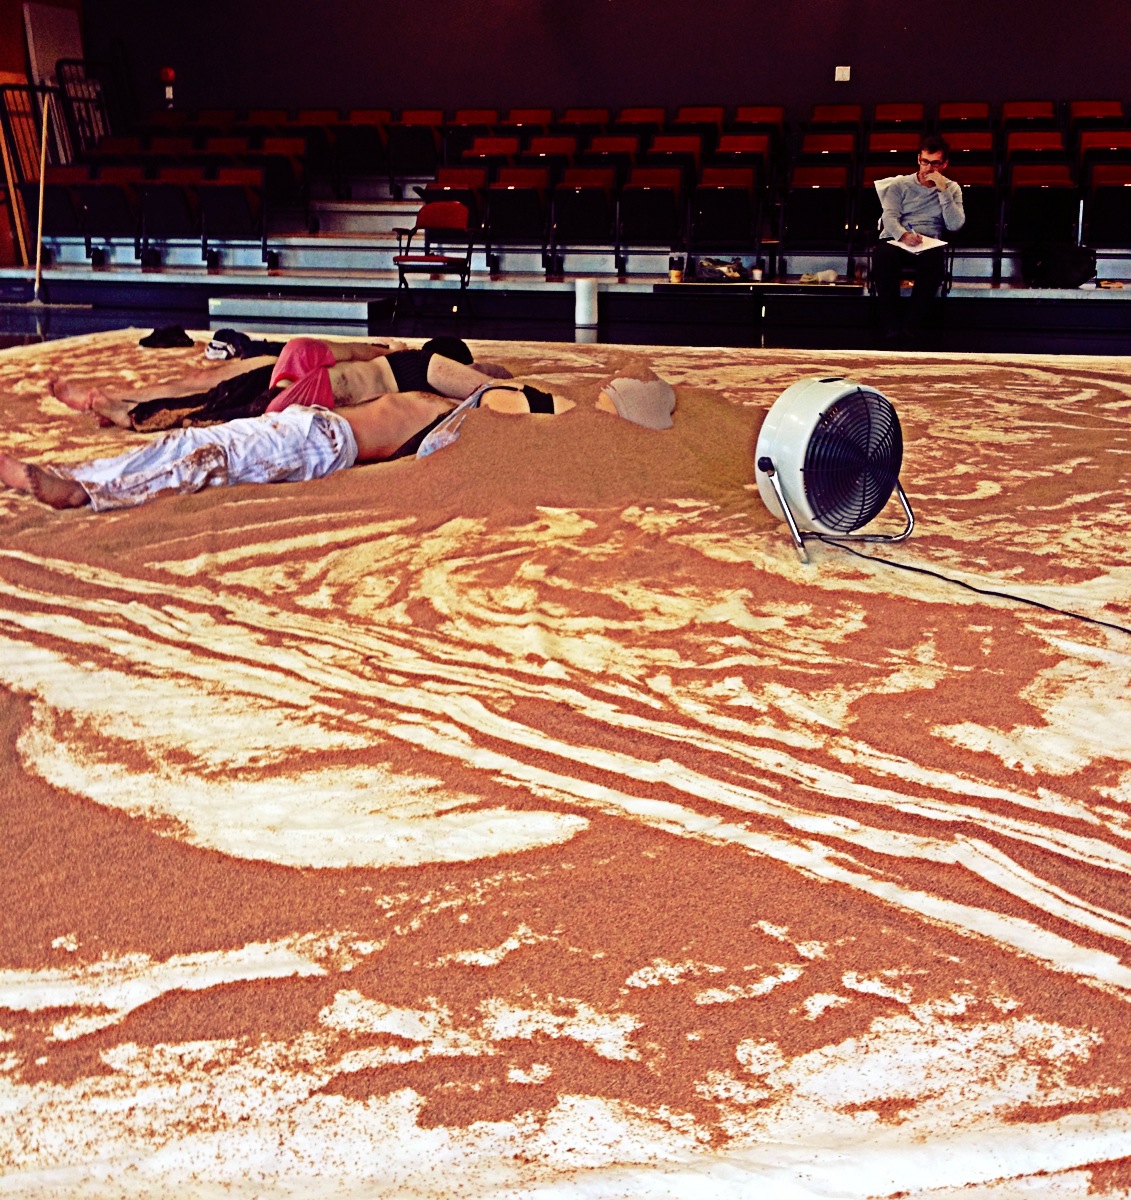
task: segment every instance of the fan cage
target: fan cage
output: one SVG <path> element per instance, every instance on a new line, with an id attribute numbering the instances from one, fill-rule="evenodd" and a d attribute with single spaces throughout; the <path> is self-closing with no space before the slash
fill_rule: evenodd
<path id="1" fill-rule="evenodd" d="M 894 407 L 882 394 L 859 387 L 833 403 L 820 418 L 810 438 L 802 467 L 806 497 L 815 519 L 832 532 L 848 533 L 868 523 L 885 507 L 897 483 L 902 459 L 902 432 Z"/>

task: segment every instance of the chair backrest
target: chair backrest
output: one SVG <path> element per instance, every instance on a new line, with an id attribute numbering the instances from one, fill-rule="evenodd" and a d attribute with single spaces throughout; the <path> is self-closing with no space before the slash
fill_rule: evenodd
<path id="1" fill-rule="evenodd" d="M 415 228 L 426 232 L 435 231 L 468 231 L 470 224 L 470 212 L 466 205 L 457 201 L 432 201 L 424 204 L 417 213 L 415 221 Z"/>
<path id="2" fill-rule="evenodd" d="M 308 108 L 299 110 L 294 123 L 298 125 L 330 126 L 340 123 L 341 117 L 339 110 L 330 108 Z"/>
<path id="3" fill-rule="evenodd" d="M 477 188 L 481 189 L 486 187 L 487 181 L 487 169 L 483 167 L 469 167 L 443 166 L 438 169 L 435 183 L 442 187 L 460 187 L 473 189 Z"/>
<path id="4" fill-rule="evenodd" d="M 784 124 L 784 106 L 778 105 L 741 105 L 736 108 L 733 125 L 781 129 Z"/>
<path id="5" fill-rule="evenodd" d="M 497 109 L 479 108 L 462 108 L 456 110 L 453 123 L 457 125 L 469 125 L 492 126 L 498 123 L 499 113 Z"/>
<path id="6" fill-rule="evenodd" d="M 264 186 L 264 172 L 262 167 L 240 166 L 222 166 L 216 171 L 215 184 L 237 187 L 260 189 Z"/>
<path id="7" fill-rule="evenodd" d="M 750 167 L 728 167 L 706 166 L 702 171 L 698 186 L 702 188 L 737 188 L 752 192 L 755 187 L 755 170 Z"/>
<path id="8" fill-rule="evenodd" d="M 1030 130 L 1018 131 L 1009 132 L 1006 138 L 1006 155 L 1007 159 L 1019 151 L 1059 153 L 1064 153 L 1066 149 L 1063 135 L 1057 130 Z"/>
<path id="9" fill-rule="evenodd" d="M 499 172 L 496 180 L 492 187 L 494 189 L 513 187 L 546 190 L 549 185 L 549 171 L 543 167 L 502 167 Z"/>
<path id="10" fill-rule="evenodd" d="M 553 112 L 551 108 L 534 107 L 536 108 L 513 108 L 509 110 L 505 123 L 509 125 L 538 125 L 547 126 L 553 119 Z"/>
<path id="11" fill-rule="evenodd" d="M 518 154 L 519 148 L 519 138 L 515 136 L 480 135 L 475 137 L 470 148 L 464 152 L 464 157 L 477 157 L 481 156 L 502 157 L 512 157 Z"/>
<path id="12" fill-rule="evenodd" d="M 347 121 L 352 124 L 373 124 L 381 126 L 386 126 L 391 122 L 392 118 L 391 110 L 371 108 L 356 108 L 349 111 Z"/>
<path id="13" fill-rule="evenodd" d="M 937 121 L 940 127 L 951 125 L 989 125 L 991 120 L 991 105 L 986 101 L 967 101 L 965 102 L 940 102 L 937 112 Z"/>
<path id="14" fill-rule="evenodd" d="M 258 108 L 248 110 L 246 124 L 265 125 L 280 125 L 288 123 L 288 111 L 284 108 Z"/>
<path id="15" fill-rule="evenodd" d="M 981 153 L 992 153 L 994 149 L 994 133 L 988 129 L 959 129 L 948 132 L 944 135 L 952 153 L 971 151 Z"/>
<path id="16" fill-rule="evenodd" d="M 1068 115 L 1069 123 L 1073 124 L 1081 120 L 1115 120 L 1122 121 L 1125 116 L 1123 100 L 1099 101 L 1070 101 L 1068 107 Z"/>
<path id="17" fill-rule="evenodd" d="M 1131 163 L 1098 163 L 1092 168 L 1090 182 L 1092 188 L 1107 186 L 1131 187 Z"/>
<path id="18" fill-rule="evenodd" d="M 801 153 L 807 155 L 820 155 L 824 154 L 845 155 L 851 155 L 855 153 L 856 145 L 855 133 L 807 133 L 802 137 Z"/>
<path id="19" fill-rule="evenodd" d="M 636 106 L 622 108 L 618 113 L 614 124 L 644 124 L 664 127 L 667 118 L 665 109 L 661 106 Z"/>
<path id="20" fill-rule="evenodd" d="M 678 194 L 682 180 L 682 174 L 679 169 L 658 167 L 634 167 L 631 171 L 627 185 L 629 187 L 645 187 L 668 188 Z"/>
<path id="21" fill-rule="evenodd" d="M 702 105 L 698 106 L 682 106 L 678 108 L 674 124 L 691 124 L 714 125 L 719 128 L 723 126 L 725 111 L 723 106 L 710 105 L 710 106 Z"/>
<path id="22" fill-rule="evenodd" d="M 587 152 L 593 154 L 618 154 L 636 155 L 639 150 L 639 137 L 632 135 L 595 135 L 590 141 Z"/>
<path id="23" fill-rule="evenodd" d="M 571 157 L 576 155 L 578 139 L 573 135 L 537 135 L 530 138 L 526 154 L 541 154 L 565 156 Z"/>
<path id="24" fill-rule="evenodd" d="M 959 163 L 950 165 L 947 175 L 963 187 L 992 187 L 996 186 L 995 170 L 992 164 L 976 164 Z"/>
<path id="25" fill-rule="evenodd" d="M 1010 171 L 1010 189 L 1021 187 L 1041 187 L 1072 188 L 1076 186 L 1071 167 L 1066 163 L 1040 163 L 1032 164 L 1018 163 Z"/>
<path id="26" fill-rule="evenodd" d="M 848 169 L 844 166 L 799 166 L 794 168 L 790 178 L 790 188 L 846 188 L 848 181 Z"/>
<path id="27" fill-rule="evenodd" d="M 1079 153 L 1081 157 L 1097 151 L 1112 150 L 1110 151 L 1131 150 L 1131 128 L 1126 129 L 1086 130 L 1080 134 L 1079 147 Z"/>
<path id="28" fill-rule="evenodd" d="M 1034 101 L 1004 101 L 1001 110 L 1001 122 L 1003 126 L 1013 124 L 1033 122 L 1052 123 L 1056 122 L 1056 107 L 1052 100 L 1036 100 Z"/>
<path id="29" fill-rule="evenodd" d="M 720 138 L 716 150 L 717 154 L 744 154 L 759 155 L 766 159 L 770 153 L 770 135 L 763 133 L 725 133 Z"/>
<path id="30" fill-rule="evenodd" d="M 649 149 L 649 153 L 663 154 L 690 154 L 698 163 L 702 150 L 702 139 L 697 135 L 676 135 L 658 134 L 653 139 Z"/>
<path id="31" fill-rule="evenodd" d="M 403 125 L 422 125 L 438 128 L 444 124 L 443 109 L 406 109 L 401 112 L 399 122 Z"/>
<path id="32" fill-rule="evenodd" d="M 858 127 L 863 123 L 863 107 L 858 104 L 816 104 L 811 107 L 810 124 L 851 126 Z"/>
<path id="33" fill-rule="evenodd" d="M 873 112 L 873 125 L 908 124 L 913 124 L 921 127 L 925 121 L 925 108 L 923 104 L 918 102 L 906 103 L 876 103 Z"/>
<path id="34" fill-rule="evenodd" d="M 560 118 L 559 125 L 574 125 L 607 126 L 610 120 L 610 112 L 609 108 L 591 107 L 572 107 L 566 109 Z"/>
<path id="35" fill-rule="evenodd" d="M 613 168 L 605 167 L 588 168 L 582 167 L 569 167 L 564 171 L 560 186 L 564 188 L 591 188 L 611 191 L 615 185 L 616 173 Z"/>
<path id="36" fill-rule="evenodd" d="M 883 155 L 902 156 L 906 154 L 914 156 L 919 148 L 919 134 L 914 132 L 890 131 L 880 131 L 870 133 L 867 143 L 867 154 L 872 155 Z"/>

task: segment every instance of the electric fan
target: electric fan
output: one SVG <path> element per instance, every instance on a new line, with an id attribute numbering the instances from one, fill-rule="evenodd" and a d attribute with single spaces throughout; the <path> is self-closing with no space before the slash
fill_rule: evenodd
<path id="1" fill-rule="evenodd" d="M 898 480 L 902 457 L 902 432 L 894 407 L 882 393 L 855 381 L 836 377 L 799 380 L 779 396 L 767 415 L 758 436 L 755 455 L 757 484 L 762 500 L 772 514 L 786 521 L 801 561 L 809 562 L 804 543 L 806 538 L 894 542 L 906 540 L 914 529 L 914 515 Z M 906 516 L 906 526 L 899 534 L 855 534 L 856 530 L 872 521 L 886 505 L 894 490 Z"/>

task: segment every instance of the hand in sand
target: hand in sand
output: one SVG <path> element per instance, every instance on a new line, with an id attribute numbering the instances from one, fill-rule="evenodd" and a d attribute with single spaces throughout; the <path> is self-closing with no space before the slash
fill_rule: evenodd
<path id="1" fill-rule="evenodd" d="M 42 502 L 56 509 L 82 507 L 90 503 L 89 497 L 80 484 L 4 453 L 0 453 L 0 482 L 7 486 L 31 495 Z"/>

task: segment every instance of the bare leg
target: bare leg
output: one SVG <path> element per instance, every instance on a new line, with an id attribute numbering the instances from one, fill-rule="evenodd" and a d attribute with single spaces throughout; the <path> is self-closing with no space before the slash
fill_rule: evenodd
<path id="1" fill-rule="evenodd" d="M 88 411 L 95 406 L 95 400 L 118 402 L 131 406 L 144 402 L 166 398 L 175 399 L 206 391 L 223 381 L 274 361 L 273 356 L 261 356 L 255 358 L 230 360 L 208 367 L 194 369 L 174 380 L 141 388 L 104 388 L 79 380 L 51 378 L 48 383 L 54 396 L 68 406 L 79 411 Z"/>
<path id="2" fill-rule="evenodd" d="M 530 407 L 521 395 L 514 395 L 526 381 L 513 378 L 502 380 L 482 374 L 475 369 L 435 354 L 429 361 L 427 378 L 430 387 L 440 394 L 456 399 L 466 399 L 478 388 L 486 384 L 496 384 L 498 390 L 493 389 L 485 394 L 482 404 L 499 412 L 528 413 Z M 554 396 L 554 413 L 566 412 L 576 405 L 565 397 Z M 532 385 L 545 391 L 545 386 L 533 381 Z"/>
<path id="3" fill-rule="evenodd" d="M 27 493 L 44 503 L 56 509 L 82 507 L 90 503 L 89 496 L 78 482 L 52 473 L 32 464 L 17 459 L 7 454 L 0 453 L 0 481 L 7 486 Z"/>
<path id="4" fill-rule="evenodd" d="M 98 416 L 101 424 L 118 426 L 122 428 L 133 429 L 133 424 L 130 415 L 136 404 L 112 397 L 104 393 L 99 393 L 94 396 L 90 409 Z"/>

